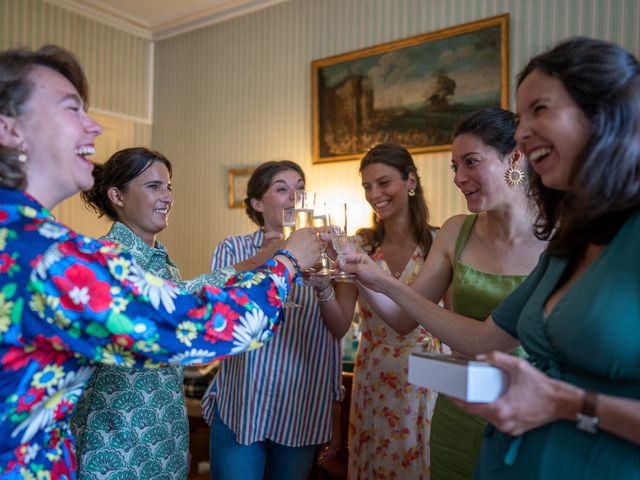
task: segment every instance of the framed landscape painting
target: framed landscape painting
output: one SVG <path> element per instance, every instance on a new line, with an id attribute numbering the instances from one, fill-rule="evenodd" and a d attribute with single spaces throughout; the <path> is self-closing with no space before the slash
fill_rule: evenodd
<path id="1" fill-rule="evenodd" d="M 442 151 L 449 149 L 455 124 L 462 117 L 478 109 L 493 106 L 508 108 L 508 14 L 494 17 L 312 62 L 313 140 L 313 163 L 358 159 L 375 144 L 385 142 L 399 143 L 414 153 Z"/>

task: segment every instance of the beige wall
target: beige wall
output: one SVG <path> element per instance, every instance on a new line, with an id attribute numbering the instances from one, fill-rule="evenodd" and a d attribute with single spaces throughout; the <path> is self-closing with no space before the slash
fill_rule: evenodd
<path id="1" fill-rule="evenodd" d="M 507 12 L 511 15 L 510 32 L 511 79 L 527 58 L 560 39 L 577 34 L 591 35 L 616 41 L 638 54 L 640 47 L 638 32 L 640 3 L 636 0 L 292 0 L 258 12 L 159 42 L 156 49 L 153 145 L 174 161 L 175 204 L 170 228 L 162 237 L 185 276 L 207 269 L 211 250 L 225 235 L 246 232 L 253 227 L 242 210 L 227 208 L 227 170 L 255 165 L 267 160 L 288 158 L 299 162 L 307 173 L 308 187 L 324 195 L 342 197 L 350 203 L 353 228 L 368 223 L 368 208 L 363 199 L 355 161 L 317 165 L 311 165 L 311 121 L 310 64 L 312 60 L 342 53 Z M 452 184 L 448 153 L 416 156 L 431 210 L 433 223 L 438 224 L 452 214 L 465 211 L 465 201 Z"/>
<path id="2" fill-rule="evenodd" d="M 153 50 L 151 42 L 94 21 L 41 0 L 0 0 L 0 49 L 24 46 L 34 48 L 51 43 L 60 45 L 73 51 L 80 59 L 86 71 L 90 86 L 90 113 L 103 124 L 105 133 L 96 142 L 97 153 L 95 160 L 104 161 L 116 149 L 136 145 L 150 146 L 151 140 L 151 109 Z M 85 234 L 98 235 L 106 232 L 108 224 L 84 208 L 78 196 L 66 201 L 53 211 L 60 220 Z"/>
<path id="3" fill-rule="evenodd" d="M 152 68 L 153 48 L 151 42 L 76 14 L 42 0 L 0 0 L 0 49 L 25 46 L 36 48 L 48 43 L 57 44 L 73 51 L 82 60 L 91 88 L 91 107 L 102 111 L 127 117 L 146 128 L 141 128 L 142 140 L 150 140 Z"/>

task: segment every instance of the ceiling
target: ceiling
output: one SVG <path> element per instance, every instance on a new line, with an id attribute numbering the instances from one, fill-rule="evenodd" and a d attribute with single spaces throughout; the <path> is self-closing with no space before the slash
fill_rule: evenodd
<path id="1" fill-rule="evenodd" d="M 145 38 L 153 40 L 159 40 L 258 10 L 290 0 L 46 0 L 52 3 L 107 24 Z"/>

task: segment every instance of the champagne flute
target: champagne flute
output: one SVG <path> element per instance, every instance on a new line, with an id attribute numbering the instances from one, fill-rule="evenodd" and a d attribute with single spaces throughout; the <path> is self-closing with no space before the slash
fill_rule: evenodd
<path id="1" fill-rule="evenodd" d="M 326 203 L 322 202 L 319 208 L 314 209 L 314 213 L 312 225 L 319 233 L 328 233 L 328 228 L 330 223 L 329 219 L 329 215 Z M 321 268 L 314 274 L 325 275 L 333 273 L 331 266 L 332 261 L 326 253 L 327 241 L 322 238 L 322 235 L 319 235 L 321 246 L 321 254 L 319 262 Z"/>
<path id="2" fill-rule="evenodd" d="M 295 210 L 296 209 L 292 208 L 282 210 L 283 232 L 283 237 L 284 239 L 288 238 L 290 234 L 294 231 L 296 227 L 295 216 Z"/>
<path id="3" fill-rule="evenodd" d="M 296 208 L 290 208 L 288 209 L 283 209 L 282 212 L 283 238 L 287 239 L 292 232 L 296 229 Z M 293 287 L 293 283 L 284 302 L 283 307 L 289 309 L 301 308 L 303 306 L 291 300 L 291 298 Z"/>
<path id="4" fill-rule="evenodd" d="M 332 245 L 337 254 L 337 261 L 339 262 L 343 260 L 345 255 L 349 250 L 353 251 L 353 245 L 351 240 L 347 234 L 347 204 L 342 202 L 337 204 L 332 210 L 330 217 L 330 230 Z M 341 279 L 346 279 L 354 277 L 354 275 L 343 271 L 339 271 L 334 274 L 334 278 Z"/>
<path id="5" fill-rule="evenodd" d="M 295 228 L 298 229 L 312 227 L 313 221 L 313 215 L 315 204 L 315 192 L 303 190 L 295 190 L 295 210 L 296 214 L 295 221 Z"/>
<path id="6" fill-rule="evenodd" d="M 343 261 L 345 257 L 345 253 L 353 253 L 353 244 L 351 239 L 338 227 L 333 227 L 332 245 L 337 254 L 337 261 L 338 263 Z M 345 279 L 354 277 L 355 275 L 340 270 L 334 274 L 334 278 Z"/>

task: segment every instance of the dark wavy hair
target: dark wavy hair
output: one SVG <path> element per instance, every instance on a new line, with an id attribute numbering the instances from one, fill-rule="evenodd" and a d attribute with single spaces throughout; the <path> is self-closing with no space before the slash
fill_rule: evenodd
<path id="1" fill-rule="evenodd" d="M 43 66 L 53 69 L 68 79 L 75 88 L 82 99 L 86 108 L 88 104 L 88 82 L 78 59 L 69 51 L 55 45 L 46 45 L 36 51 L 25 48 L 11 49 L 0 52 L 0 114 L 9 117 L 18 117 L 23 114 L 25 104 L 29 98 L 33 88 L 33 83 L 26 78 L 35 66 Z M 23 164 L 18 160 L 19 150 L 0 145 L 0 186 L 13 189 L 25 190 L 27 181 Z"/>
<path id="2" fill-rule="evenodd" d="M 513 112 L 500 108 L 492 107 L 479 110 L 469 115 L 460 121 L 454 130 L 454 138 L 463 134 L 471 134 L 477 137 L 486 145 L 491 147 L 503 156 L 512 153 L 517 145 L 515 138 L 516 124 L 515 120 L 516 116 Z"/>
<path id="3" fill-rule="evenodd" d="M 119 221 L 117 212 L 108 196 L 108 189 L 115 187 L 125 192 L 130 181 L 136 178 L 144 172 L 155 162 L 160 162 L 165 165 L 171 178 L 172 174 L 172 164 L 165 156 L 158 152 L 141 147 L 134 147 L 121 150 L 115 153 L 103 164 L 95 164 L 93 172 L 94 186 L 89 190 L 81 192 L 81 198 L 87 207 L 97 213 L 99 217 L 106 215 L 113 221 Z"/>
<path id="4" fill-rule="evenodd" d="M 585 150 L 571 168 L 571 191 L 563 192 L 545 187 L 537 173 L 532 175 L 531 191 L 540 211 L 536 224 L 536 234 L 541 239 L 550 239 L 549 251 L 555 255 L 566 256 L 578 255 L 589 244 L 607 244 L 632 212 L 637 211 L 640 204 L 640 66 L 636 58 L 618 45 L 607 41 L 578 37 L 560 43 L 550 50 L 532 58 L 516 79 L 518 88 L 530 73 L 536 70 L 560 80 L 568 93 L 590 121 L 591 135 Z"/>
<path id="5" fill-rule="evenodd" d="M 288 170 L 295 170 L 305 181 L 305 175 L 302 169 L 297 163 L 287 160 L 281 160 L 279 161 L 270 161 L 260 164 L 253 172 L 248 181 L 247 188 L 247 195 L 244 200 L 245 210 L 250 219 L 260 227 L 264 227 L 264 218 L 262 213 L 255 210 L 251 204 L 251 199 L 255 199 L 260 200 L 270 187 L 273 177 L 280 172 Z"/>
<path id="6" fill-rule="evenodd" d="M 419 175 L 411 154 L 401 145 L 390 143 L 383 143 L 375 146 L 367 152 L 361 161 L 359 169 L 360 173 L 370 165 L 380 163 L 395 169 L 399 172 L 403 180 L 408 180 L 410 172 L 414 174 L 417 182 L 414 196 L 409 196 L 409 207 L 411 219 L 412 235 L 423 250 L 425 259 L 433 242 L 432 228 L 429 223 L 429 213 Z M 380 246 L 384 238 L 385 232 L 384 223 L 374 214 L 372 218 L 373 228 L 358 229 L 357 234 L 363 238 L 366 251 L 371 255 Z"/>

